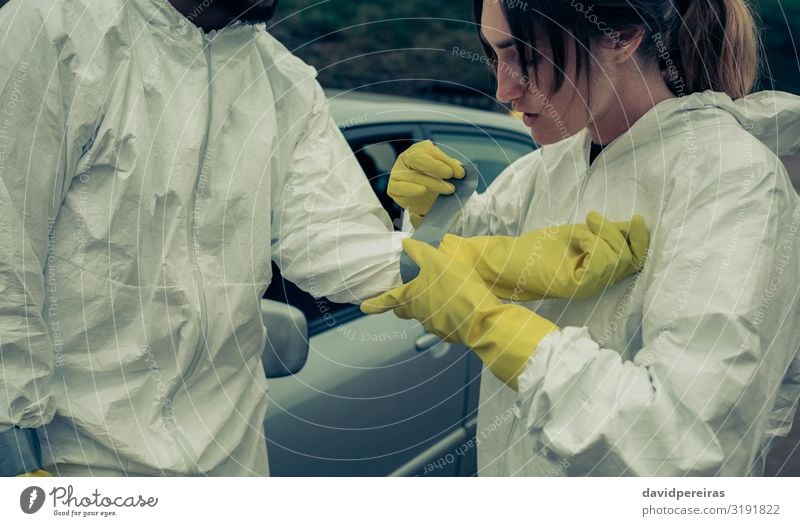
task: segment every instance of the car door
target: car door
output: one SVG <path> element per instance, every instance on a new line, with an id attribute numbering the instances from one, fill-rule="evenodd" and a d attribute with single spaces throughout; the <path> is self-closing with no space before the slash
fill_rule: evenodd
<path id="1" fill-rule="evenodd" d="M 265 297 L 290 303 L 303 311 L 308 321 L 310 349 L 307 364 L 300 373 L 292 377 L 270 380 L 270 403 L 265 424 L 272 475 L 356 475 L 425 474 L 427 464 L 457 447 L 467 436 L 464 421 L 469 356 L 464 348 L 452 346 L 427 333 L 416 321 L 400 320 L 391 313 L 375 316 L 363 316 L 357 306 L 336 304 L 325 299 L 315 300 L 282 278 L 275 267 L 273 282 Z M 387 124 L 343 130 L 374 189 L 399 229 L 401 211 L 386 194 L 389 173 L 396 156 L 423 136 L 420 126 Z M 456 475 L 460 466 L 455 459 L 430 474 Z"/>

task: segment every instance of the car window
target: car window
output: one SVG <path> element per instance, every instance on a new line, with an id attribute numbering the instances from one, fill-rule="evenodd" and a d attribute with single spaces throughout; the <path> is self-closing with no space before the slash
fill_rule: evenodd
<path id="1" fill-rule="evenodd" d="M 389 138 L 360 140 L 349 142 L 374 191 L 382 205 L 389 215 L 396 230 L 401 228 L 402 209 L 387 194 L 389 178 L 392 168 L 398 156 L 413 144 L 414 140 L 410 134 Z"/>
<path id="2" fill-rule="evenodd" d="M 434 143 L 447 153 L 451 155 L 469 158 L 476 166 L 479 173 L 479 182 L 477 190 L 481 194 L 493 180 L 508 166 L 517 159 L 535 149 L 535 144 L 521 136 L 518 140 L 497 134 L 487 135 L 492 133 L 487 130 L 477 133 L 440 131 L 432 130 L 431 137 Z"/>

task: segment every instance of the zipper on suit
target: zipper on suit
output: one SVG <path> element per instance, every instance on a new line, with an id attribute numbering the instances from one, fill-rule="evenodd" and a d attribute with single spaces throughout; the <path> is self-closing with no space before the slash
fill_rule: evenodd
<path id="1" fill-rule="evenodd" d="M 206 300 L 199 260 L 194 249 L 194 242 L 195 215 L 197 200 L 197 194 L 202 176 L 203 178 L 212 116 L 212 85 L 211 40 L 207 34 L 203 33 L 203 47 L 206 61 L 208 82 L 206 131 L 204 135 L 200 151 L 202 156 L 199 161 L 197 172 L 194 184 L 188 220 L 187 241 L 193 277 L 197 288 L 200 311 L 200 337 L 191 361 L 182 377 L 182 382 L 185 389 L 186 383 L 201 361 L 206 351 L 207 341 L 206 334 L 208 319 Z M 182 434 L 178 425 L 178 431 L 175 435 L 178 439 L 189 472 L 193 475 L 203 474 L 197 466 L 199 458 L 197 454 Z"/>
<path id="2" fill-rule="evenodd" d="M 616 140 L 611 142 L 605 146 L 593 161 L 591 161 L 591 137 L 587 135 L 587 144 L 585 144 L 583 149 L 585 170 L 582 179 L 578 182 L 577 199 L 578 202 L 582 202 L 585 191 L 591 176 L 600 159 L 604 156 L 609 148 Z"/>

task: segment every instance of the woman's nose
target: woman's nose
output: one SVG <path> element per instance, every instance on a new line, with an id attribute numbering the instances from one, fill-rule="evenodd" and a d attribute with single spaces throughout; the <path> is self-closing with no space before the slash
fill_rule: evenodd
<path id="1" fill-rule="evenodd" d="M 507 63 L 502 62 L 498 64 L 497 77 L 497 84 L 496 97 L 500 103 L 509 103 L 525 96 L 525 81 L 518 69 L 513 67 Z"/>

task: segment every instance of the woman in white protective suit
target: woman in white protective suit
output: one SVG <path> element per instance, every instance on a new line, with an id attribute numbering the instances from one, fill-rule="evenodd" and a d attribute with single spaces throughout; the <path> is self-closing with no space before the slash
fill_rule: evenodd
<path id="1" fill-rule="evenodd" d="M 597 0 L 589 9 L 575 2 L 544 0 L 513 2 L 474 0 L 484 48 L 494 60 L 498 98 L 520 112 L 541 148 L 514 163 L 481 195 L 472 197 L 463 211 L 459 236 L 446 236 L 438 250 L 409 240 L 403 244 L 422 269 L 418 278 L 362 304 L 366 313 L 394 309 L 399 316 L 417 318 L 431 331 L 472 348 L 484 361 L 477 435 L 480 475 L 760 475 L 771 440 L 789 432 L 800 389 L 800 236 L 800 202 L 779 157 L 800 154 L 800 100 L 775 91 L 749 94 L 757 73 L 757 40 L 751 15 L 743 0 Z M 642 215 L 652 237 L 642 272 L 623 279 L 596 298 L 548 299 L 547 284 L 535 283 L 536 268 L 568 261 L 571 253 L 545 253 L 549 226 L 576 223 L 593 210 L 612 221 Z M 392 175 L 393 196 L 419 221 L 442 188 L 441 175 L 419 159 L 442 159 L 442 153 L 423 144 Z M 538 301 L 504 303 L 501 299 Z M 590 223 L 604 220 L 590 213 Z"/>

